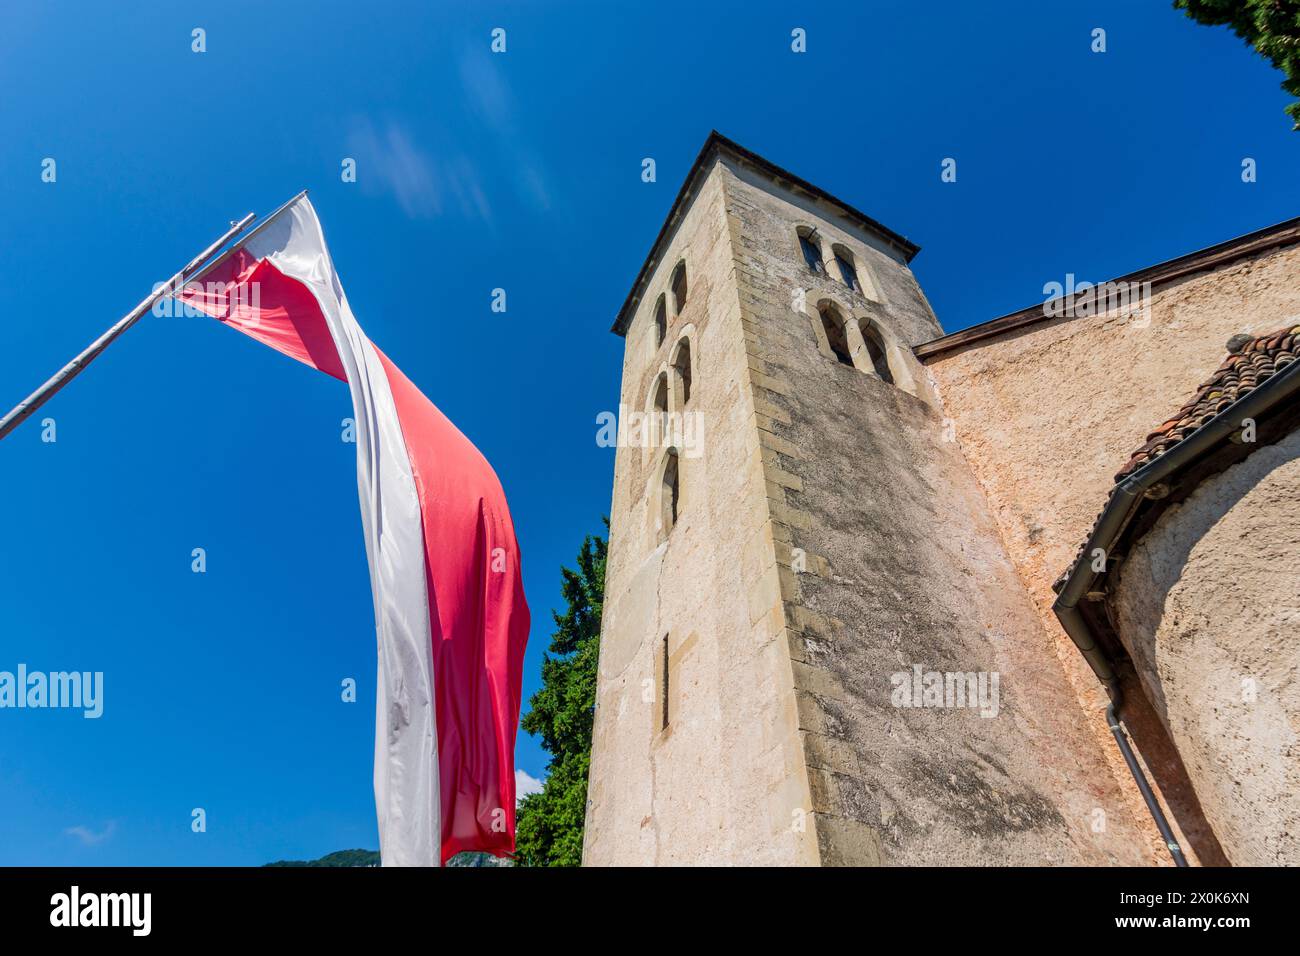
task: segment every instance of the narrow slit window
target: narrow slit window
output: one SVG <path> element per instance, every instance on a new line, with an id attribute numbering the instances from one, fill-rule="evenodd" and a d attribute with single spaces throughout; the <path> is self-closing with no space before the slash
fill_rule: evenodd
<path id="1" fill-rule="evenodd" d="M 660 666 L 661 676 L 661 692 L 660 697 L 661 719 L 660 730 L 666 730 L 670 722 L 670 712 L 669 708 L 670 696 L 670 680 L 669 637 L 666 633 L 661 642 Z"/>
<path id="2" fill-rule="evenodd" d="M 666 306 L 665 297 L 661 295 L 656 306 L 655 317 L 656 339 L 656 346 L 662 345 L 666 334 L 667 325 Z"/>

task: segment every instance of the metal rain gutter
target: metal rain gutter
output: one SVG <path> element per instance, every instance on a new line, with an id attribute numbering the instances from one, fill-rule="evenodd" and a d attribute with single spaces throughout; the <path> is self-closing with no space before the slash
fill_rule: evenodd
<path id="1" fill-rule="evenodd" d="M 1237 430 L 1244 419 L 1257 418 L 1300 391 L 1300 361 L 1296 361 L 1239 399 L 1213 419 L 1163 454 L 1124 479 L 1115 490 L 1053 606 L 1053 610 L 1069 635 L 1107 688 L 1118 686 L 1114 670 L 1104 656 L 1078 606 L 1103 572 L 1093 571 L 1090 556 L 1099 548 L 1106 554 L 1132 518 L 1146 492 L 1211 449 Z"/>

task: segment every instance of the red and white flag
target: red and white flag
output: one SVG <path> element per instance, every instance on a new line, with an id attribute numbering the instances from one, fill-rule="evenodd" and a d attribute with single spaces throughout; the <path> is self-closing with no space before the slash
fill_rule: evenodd
<path id="1" fill-rule="evenodd" d="M 514 748 L 520 705 L 522 664 L 529 625 L 516 538 L 500 480 L 478 450 L 367 337 L 353 316 L 332 263 L 316 213 L 304 193 L 286 206 L 176 297 L 295 359 L 348 383 L 355 412 L 359 494 L 379 639 L 374 784 L 383 865 L 439 865 L 460 851 L 479 850 L 504 855 L 514 850 L 515 818 Z"/>

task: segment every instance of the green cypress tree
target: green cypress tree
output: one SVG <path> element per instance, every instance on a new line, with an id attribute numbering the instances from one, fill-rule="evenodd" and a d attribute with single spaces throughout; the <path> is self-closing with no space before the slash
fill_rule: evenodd
<path id="1" fill-rule="evenodd" d="M 1229 25 L 1236 33 L 1284 74 L 1283 89 L 1293 97 L 1300 97 L 1300 0 L 1174 0 L 1175 8 L 1183 10 L 1187 16 L 1204 25 Z M 1295 122 L 1294 129 L 1300 129 L 1300 102 L 1293 102 L 1285 109 Z"/>
<path id="2" fill-rule="evenodd" d="M 562 594 L 568 606 L 563 613 L 553 612 L 556 629 L 542 667 L 543 685 L 532 697 L 520 724 L 526 732 L 539 736 L 551 758 L 542 792 L 528 796 L 518 807 L 516 833 L 516 863 L 532 866 L 578 866 L 581 860 L 594 711 L 607 548 L 605 537 L 587 536 L 577 556 L 577 569 L 562 568 Z"/>

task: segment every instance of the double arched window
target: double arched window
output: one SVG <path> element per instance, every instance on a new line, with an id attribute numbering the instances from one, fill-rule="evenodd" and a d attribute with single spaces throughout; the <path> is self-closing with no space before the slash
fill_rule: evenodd
<path id="1" fill-rule="evenodd" d="M 847 288 L 868 298 L 875 298 L 870 277 L 861 275 L 857 257 L 847 246 L 839 242 L 830 244 L 830 258 L 826 258 L 824 253 L 825 247 L 816 227 L 810 226 L 796 226 L 796 235 L 801 255 L 808 270 L 816 275 L 839 279 Z"/>
<path id="2" fill-rule="evenodd" d="M 817 305 L 817 320 L 824 343 L 819 341 L 819 348 L 840 363 L 874 375 L 890 385 L 898 385 L 890 359 L 891 352 L 886 343 L 886 338 L 874 321 L 865 317 L 846 320 L 839 306 L 827 299 Z"/>
<path id="3" fill-rule="evenodd" d="M 654 328 L 654 347 L 656 351 L 665 341 L 669 327 L 681 314 L 686 304 L 688 288 L 686 263 L 681 259 L 671 274 L 667 293 L 661 293 L 656 301 L 653 314 Z"/>

